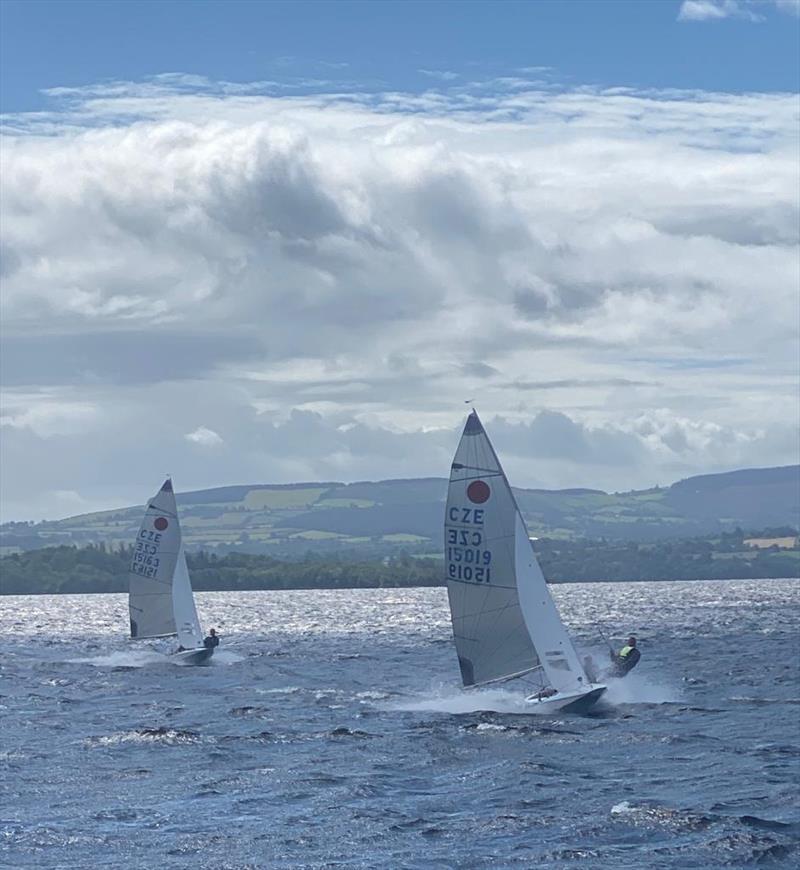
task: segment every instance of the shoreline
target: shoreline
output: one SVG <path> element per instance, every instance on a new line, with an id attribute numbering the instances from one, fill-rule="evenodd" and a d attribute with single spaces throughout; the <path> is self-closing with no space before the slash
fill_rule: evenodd
<path id="1" fill-rule="evenodd" d="M 195 594 L 227 592 L 243 593 L 256 592 L 270 592 L 380 590 L 390 590 L 436 588 L 446 589 L 446 583 L 391 584 L 390 583 L 369 585 L 365 584 L 353 585 L 305 585 L 285 586 L 267 585 L 256 588 L 225 587 L 221 588 L 195 589 Z M 651 578 L 616 580 L 603 579 L 591 580 L 548 581 L 548 586 L 571 586 L 583 584 L 634 584 L 657 583 L 692 583 L 711 582 L 726 583 L 752 581 L 768 583 L 777 582 L 800 582 L 800 577 L 773 577 L 753 576 L 746 577 L 710 578 L 706 577 L 655 579 Z M 55 591 L 5 592 L 0 589 L 0 598 L 23 597 L 91 595 L 127 595 L 127 589 L 112 590 L 80 591 Z"/>

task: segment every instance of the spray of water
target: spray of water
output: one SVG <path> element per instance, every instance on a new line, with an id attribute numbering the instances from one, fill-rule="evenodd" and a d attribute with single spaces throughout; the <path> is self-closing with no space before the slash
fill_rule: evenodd
<path id="1" fill-rule="evenodd" d="M 500 713 L 527 714 L 534 712 L 525 700 L 527 692 L 513 691 L 501 688 L 493 688 L 465 691 L 449 686 L 440 686 L 427 695 L 399 699 L 383 705 L 384 709 L 418 712 L 435 712 L 453 714 L 463 714 L 487 711 Z"/>
<path id="2" fill-rule="evenodd" d="M 438 712 L 458 715 L 485 711 L 489 712 L 532 715 L 553 715 L 553 709 L 538 709 L 526 701 L 531 689 L 514 691 L 509 688 L 489 688 L 465 691 L 455 687 L 440 685 L 423 696 L 413 696 L 394 700 L 381 705 L 382 709 L 416 712 Z M 657 681 L 647 674 L 631 674 L 623 679 L 613 679 L 605 681 L 608 688 L 600 702 L 605 706 L 674 703 L 682 700 L 680 692 L 677 688 Z"/>
<path id="3" fill-rule="evenodd" d="M 225 666 L 235 664 L 245 660 L 246 656 L 241 655 L 229 649 L 219 647 L 215 652 L 209 663 L 212 666 Z"/>
<path id="4" fill-rule="evenodd" d="M 635 704 L 653 704 L 676 703 L 682 700 L 681 693 L 678 688 L 658 681 L 647 674 L 631 672 L 625 679 L 611 679 L 606 682 L 608 687 L 603 699 L 606 704 L 616 705 Z"/>
<path id="5" fill-rule="evenodd" d="M 141 668 L 156 665 L 162 665 L 186 666 L 185 662 L 175 658 L 169 653 L 161 652 L 148 647 L 132 650 L 117 650 L 100 656 L 71 659 L 67 662 L 74 664 L 88 664 L 95 667 L 106 668 L 124 667 Z M 226 666 L 242 661 L 244 657 L 230 650 L 217 650 L 207 664 L 213 666 Z"/>
<path id="6" fill-rule="evenodd" d="M 169 661 L 169 656 L 148 648 L 135 650 L 119 650 L 103 655 L 68 660 L 69 663 L 78 664 L 89 664 L 96 667 L 125 667 L 140 668 L 155 664 L 163 664 Z"/>

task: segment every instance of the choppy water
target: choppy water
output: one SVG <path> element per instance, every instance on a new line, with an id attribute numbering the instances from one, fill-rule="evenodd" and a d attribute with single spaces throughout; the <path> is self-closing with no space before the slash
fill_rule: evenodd
<path id="1" fill-rule="evenodd" d="M 800 707 L 797 613 L 800 585 L 792 581 L 602 584 L 553 587 L 564 617 L 581 646 L 597 644 L 599 628 L 620 640 L 629 630 L 641 636 L 642 664 L 592 716 L 537 717 L 524 713 L 524 684 L 468 694 L 460 690 L 443 589 L 198 594 L 203 622 L 221 628 L 224 645 L 209 668 L 180 668 L 150 645 L 125 640 L 127 617 L 125 596 L 0 597 L 3 801 L 0 811 L 0 862 L 15 867 L 369 868 L 608 867 L 612 868 L 795 866 L 800 823 L 797 750 Z"/>

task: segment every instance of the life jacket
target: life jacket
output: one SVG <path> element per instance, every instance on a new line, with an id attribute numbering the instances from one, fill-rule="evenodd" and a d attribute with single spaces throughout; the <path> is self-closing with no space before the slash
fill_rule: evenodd
<path id="1" fill-rule="evenodd" d="M 621 649 L 619 653 L 619 657 L 624 659 L 636 648 L 631 646 L 627 645 Z"/>

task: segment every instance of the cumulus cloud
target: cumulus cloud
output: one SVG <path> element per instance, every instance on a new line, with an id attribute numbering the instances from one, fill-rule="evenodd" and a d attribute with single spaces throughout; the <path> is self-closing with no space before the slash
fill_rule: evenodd
<path id="1" fill-rule="evenodd" d="M 180 488 L 240 482 L 372 478 L 445 473 L 467 397 L 494 425 L 519 485 L 628 487 L 738 464 L 777 464 L 795 459 L 798 242 L 797 106 L 793 95 L 541 88 L 527 80 L 414 94 L 279 95 L 271 82 L 238 85 L 172 75 L 141 83 L 58 90 L 52 111 L 6 119 L 0 200 L 3 342 L 4 499 L 22 507 L 26 491 L 74 490 L 97 507 L 147 497 L 153 478 L 172 471 Z M 701 361 L 733 360 L 736 364 L 710 367 Z"/>
<path id="2" fill-rule="evenodd" d="M 212 430 L 204 426 L 200 426 L 192 432 L 185 435 L 185 439 L 195 444 L 205 447 L 213 447 L 223 444 L 223 439 L 219 434 Z"/>

